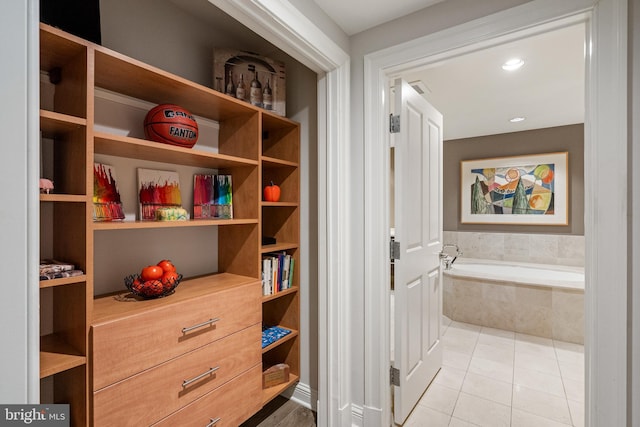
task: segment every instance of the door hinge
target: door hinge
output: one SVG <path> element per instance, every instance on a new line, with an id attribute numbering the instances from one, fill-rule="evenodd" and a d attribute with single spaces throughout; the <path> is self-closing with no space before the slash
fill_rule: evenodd
<path id="1" fill-rule="evenodd" d="M 399 369 L 395 368 L 392 365 L 390 368 L 390 384 L 394 386 L 400 386 L 400 374 Z"/>
<path id="2" fill-rule="evenodd" d="M 400 131 L 400 115 L 394 115 L 390 114 L 390 123 L 389 125 L 390 133 L 399 133 Z"/>
<path id="3" fill-rule="evenodd" d="M 400 258 L 400 242 L 392 239 L 390 242 L 390 257 L 392 261 L 395 260 L 399 260 Z"/>

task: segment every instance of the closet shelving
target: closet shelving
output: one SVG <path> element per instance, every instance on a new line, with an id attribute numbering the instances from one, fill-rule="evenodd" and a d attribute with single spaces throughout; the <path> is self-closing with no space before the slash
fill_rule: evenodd
<path id="1" fill-rule="evenodd" d="M 262 350 L 262 368 L 245 371 L 252 375 L 274 364 L 288 363 L 291 375 L 288 382 L 262 391 L 262 405 L 298 381 L 300 373 L 299 346 L 300 284 L 300 213 L 299 124 L 182 78 L 46 25 L 40 24 L 40 68 L 55 87 L 52 99 L 42 99 L 40 117 L 43 151 L 42 162 L 53 169 L 54 194 L 41 194 L 41 255 L 73 263 L 85 273 L 81 276 L 40 281 L 42 307 L 40 361 L 42 402 L 71 403 L 72 425 L 88 425 L 94 422 L 90 409 L 94 397 L 90 329 L 94 322 L 115 319 L 124 312 L 94 292 L 94 234 L 143 229 L 158 232 L 165 228 L 217 227 L 217 271 L 211 271 L 206 280 L 214 288 L 225 288 L 236 282 L 244 283 L 261 279 L 261 257 L 268 252 L 285 251 L 296 259 L 292 288 L 262 298 L 260 317 L 263 325 L 278 325 L 291 330 L 291 334 Z M 234 219 L 224 220 L 193 220 L 177 222 L 148 222 L 133 220 L 106 222 L 92 222 L 93 166 L 95 154 L 210 169 L 233 176 Z M 171 102 L 182 106 L 196 115 L 219 123 L 218 152 L 169 146 L 133 137 L 113 134 L 96 128 L 95 90 L 104 90 L 155 104 Z M 262 202 L 262 188 L 272 181 L 281 186 L 283 196 L 279 202 Z M 275 236 L 277 244 L 261 245 L 262 236 Z M 190 285 L 186 279 L 176 292 Z"/>

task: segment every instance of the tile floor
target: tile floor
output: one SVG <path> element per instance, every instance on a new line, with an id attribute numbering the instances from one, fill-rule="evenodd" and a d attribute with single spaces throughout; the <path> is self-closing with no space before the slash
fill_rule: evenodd
<path id="1" fill-rule="evenodd" d="M 582 345 L 457 322 L 445 319 L 443 339 L 443 366 L 405 423 L 404 427 L 476 426 L 499 427 L 556 427 L 584 425 L 584 349 Z"/>

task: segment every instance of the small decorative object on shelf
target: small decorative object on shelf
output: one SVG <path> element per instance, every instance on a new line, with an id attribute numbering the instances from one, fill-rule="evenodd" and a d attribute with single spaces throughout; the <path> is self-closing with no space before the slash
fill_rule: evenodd
<path id="1" fill-rule="evenodd" d="M 232 179 L 231 175 L 204 175 L 198 174 L 194 176 L 194 191 L 193 198 L 194 204 L 193 215 L 194 219 L 216 218 L 217 219 L 233 219 L 232 188 Z"/>
<path id="2" fill-rule="evenodd" d="M 115 169 L 111 166 L 99 163 L 94 163 L 93 218 L 94 221 L 102 221 L 121 220 L 125 217 L 116 179 Z"/>
<path id="3" fill-rule="evenodd" d="M 51 180 L 44 178 L 40 178 L 39 183 L 39 185 L 40 193 L 45 194 L 49 194 L 53 191 L 54 187 L 53 183 Z"/>
<path id="4" fill-rule="evenodd" d="M 285 328 L 279 326 L 265 327 L 263 325 L 262 338 L 262 347 L 263 349 L 268 346 L 272 344 L 276 341 L 291 333 L 291 331 Z"/>
<path id="5" fill-rule="evenodd" d="M 270 367 L 263 371 L 262 378 L 262 388 L 265 389 L 270 387 L 288 382 L 289 380 L 290 367 L 285 363 L 281 363 Z"/>
<path id="6" fill-rule="evenodd" d="M 155 219 L 158 221 L 184 221 L 188 220 L 188 212 L 184 208 L 178 207 L 159 207 L 155 212 Z"/>
<path id="7" fill-rule="evenodd" d="M 227 94 L 264 109 L 272 111 L 281 116 L 286 116 L 286 110 L 285 67 L 284 63 L 251 52 L 219 48 L 214 48 L 214 82 L 224 78 L 224 84 L 218 84 L 217 90 L 222 91 L 219 87 L 225 87 L 224 92 Z M 252 78 L 246 91 L 245 75 L 248 82 Z"/>
<path id="8" fill-rule="evenodd" d="M 130 292 L 145 299 L 152 299 L 167 296 L 173 293 L 183 277 L 181 274 L 177 273 L 176 269 L 172 262 L 168 260 L 162 260 L 156 265 L 147 266 L 142 269 L 140 274 L 130 275 L 124 278 L 125 285 Z"/>
<path id="9" fill-rule="evenodd" d="M 139 213 L 141 220 L 157 220 L 156 211 L 160 208 L 181 208 L 181 194 L 180 189 L 179 176 L 177 172 L 146 169 L 138 168 L 138 181 L 140 212 Z"/>
<path id="10" fill-rule="evenodd" d="M 280 199 L 281 194 L 281 190 L 279 186 L 274 184 L 272 180 L 270 185 L 269 185 L 264 188 L 263 195 L 265 201 L 274 202 L 278 202 Z"/>
<path id="11" fill-rule="evenodd" d="M 160 104 L 149 111 L 146 116 L 144 122 L 144 130 L 146 138 L 153 141 L 188 148 L 192 148 L 198 140 L 198 126 L 196 120 L 190 112 L 179 106 L 171 104 Z"/>

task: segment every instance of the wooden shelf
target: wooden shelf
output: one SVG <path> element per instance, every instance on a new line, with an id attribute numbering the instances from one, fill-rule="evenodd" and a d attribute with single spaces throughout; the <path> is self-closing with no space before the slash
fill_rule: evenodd
<path id="1" fill-rule="evenodd" d="M 86 356 L 82 356 L 79 352 L 70 345 L 62 340 L 59 336 L 54 334 L 41 337 L 40 342 L 40 378 L 44 378 L 85 364 L 87 360 Z"/>
<path id="2" fill-rule="evenodd" d="M 294 207 L 294 208 L 299 206 L 299 204 L 295 202 L 268 202 L 264 201 L 260 204 L 264 207 Z"/>
<path id="3" fill-rule="evenodd" d="M 265 405 L 284 391 L 299 381 L 299 377 L 293 374 L 289 374 L 289 381 L 285 383 L 270 387 L 263 390 L 263 406 Z"/>
<path id="4" fill-rule="evenodd" d="M 40 194 L 40 202 L 51 202 L 74 203 L 83 203 L 87 202 L 87 196 L 83 195 L 56 194 Z"/>
<path id="5" fill-rule="evenodd" d="M 288 334 L 262 349 L 262 354 L 266 353 L 276 348 L 290 340 L 298 336 L 298 331 L 285 326 L 279 325 L 277 325 L 285 329 L 287 329 L 291 331 L 292 332 Z"/>
<path id="6" fill-rule="evenodd" d="M 193 114 L 209 118 L 218 121 L 224 121 L 232 118 L 256 114 L 260 110 L 246 102 L 241 101 L 210 88 L 198 84 L 102 47 L 97 47 L 95 54 L 95 86 L 158 104 L 164 103 L 168 101 L 185 107 Z"/>
<path id="7" fill-rule="evenodd" d="M 298 288 L 297 286 L 293 286 L 293 287 L 287 289 L 279 292 L 275 294 L 267 295 L 263 296 L 263 303 L 277 299 L 284 296 L 298 292 Z"/>
<path id="8" fill-rule="evenodd" d="M 95 144 L 94 149 L 96 153 L 136 159 L 178 164 L 189 166 L 209 168 L 229 168 L 258 166 L 257 160 L 248 159 L 169 145 L 141 139 L 104 133 L 96 132 L 94 138 Z"/>
<path id="9" fill-rule="evenodd" d="M 270 245 L 263 245 L 261 248 L 261 253 L 266 253 L 284 251 L 298 248 L 299 244 L 292 242 L 280 242 L 282 243 L 278 243 Z"/>
<path id="10" fill-rule="evenodd" d="M 269 157 L 263 156 L 262 159 L 263 167 L 274 168 L 287 167 L 296 168 L 299 166 L 297 162 L 288 161 L 286 160 Z"/>
<path id="11" fill-rule="evenodd" d="M 104 230 L 146 229 L 165 228 L 194 227 L 226 226 L 256 224 L 258 223 L 258 219 L 220 219 L 216 220 L 200 219 L 195 220 L 177 221 L 116 221 L 94 222 L 93 229 L 97 231 Z"/>
<path id="12" fill-rule="evenodd" d="M 40 280 L 40 289 L 48 288 L 52 287 L 61 286 L 78 283 L 86 282 L 88 276 L 84 275 L 69 277 L 47 280 Z"/>
<path id="13" fill-rule="evenodd" d="M 86 126 L 86 119 L 69 115 L 41 109 L 40 112 L 40 128 L 45 138 L 54 138 L 60 135 L 74 131 Z"/>

